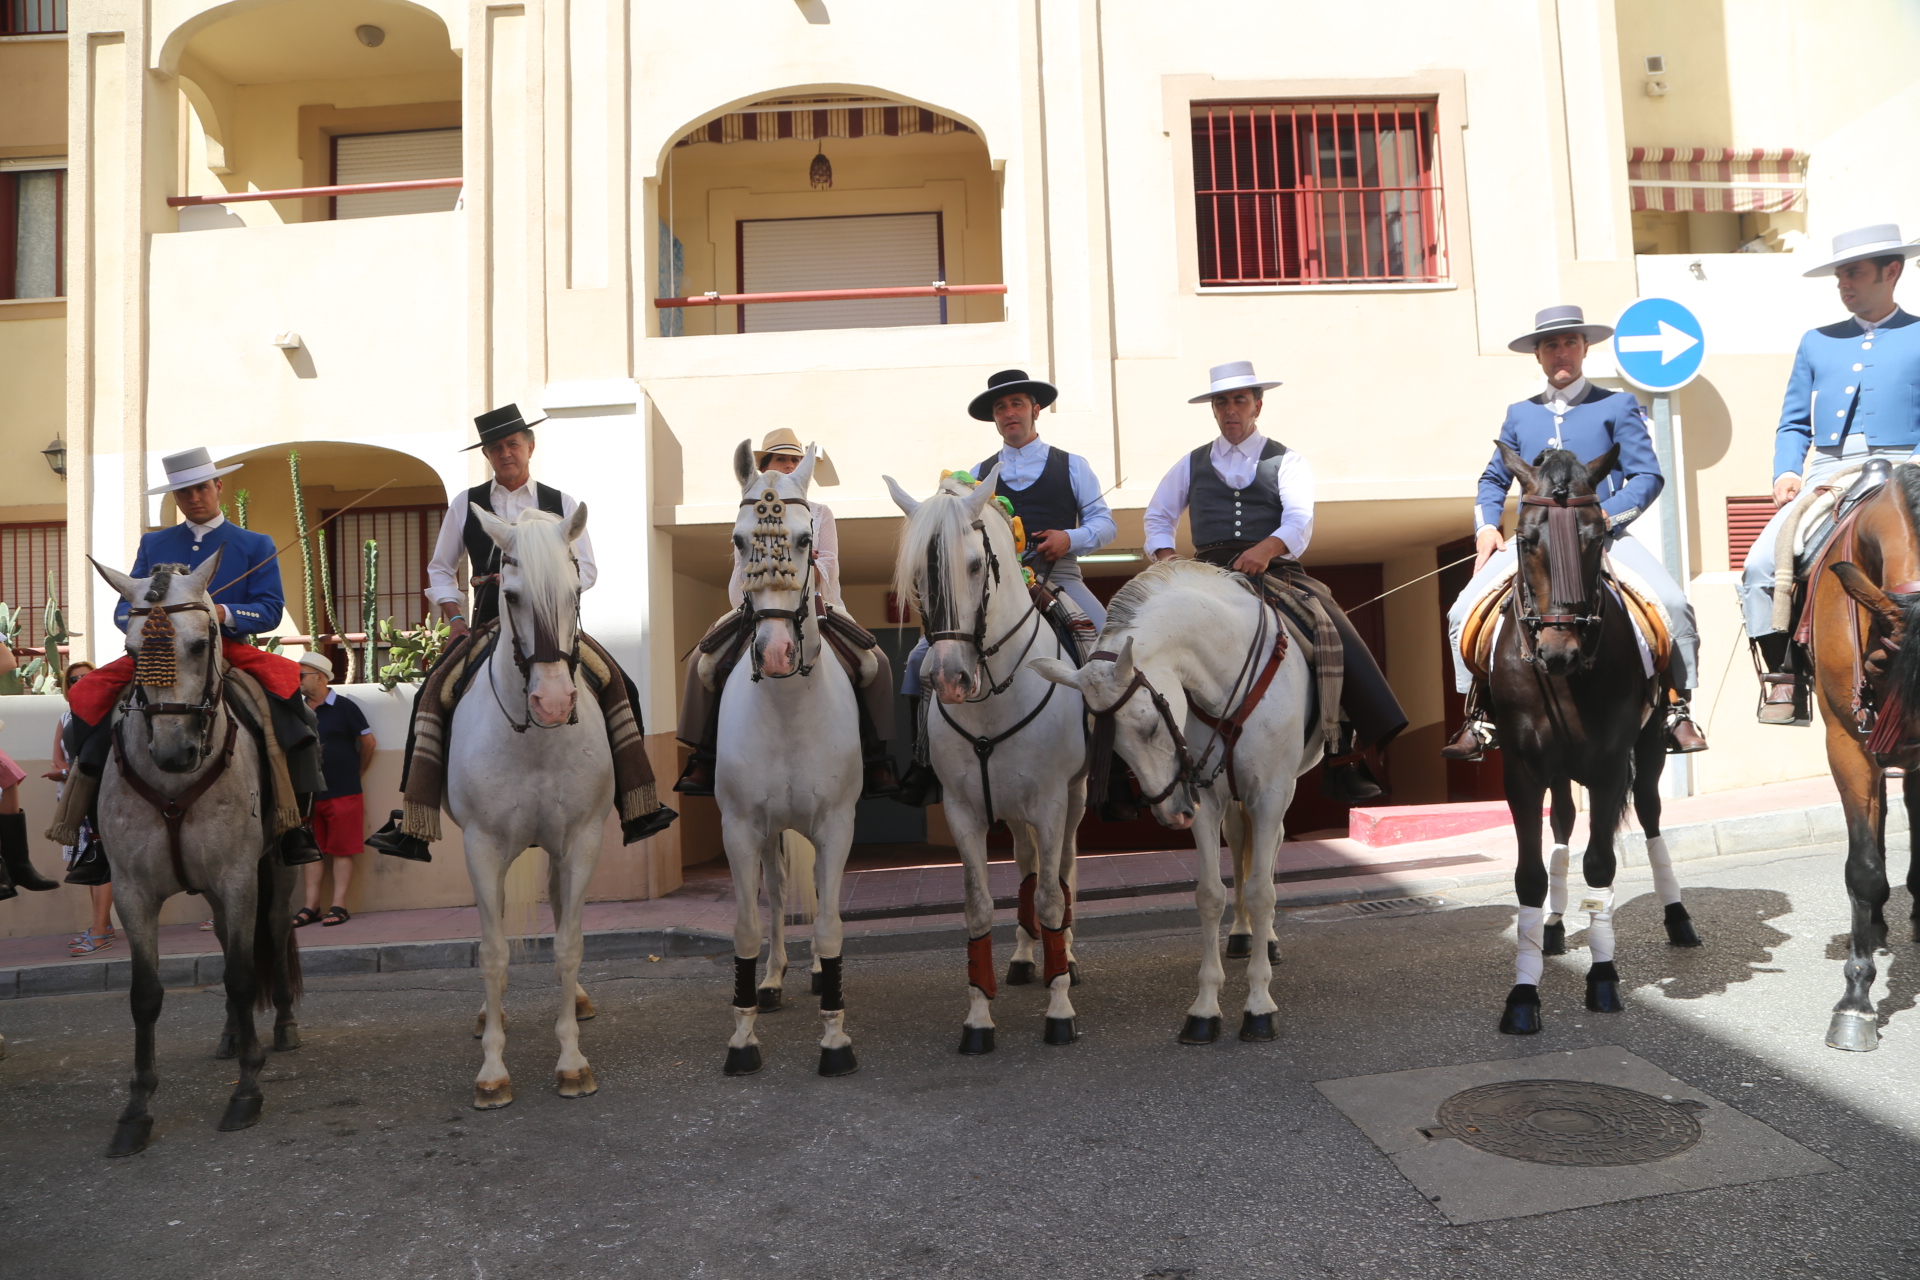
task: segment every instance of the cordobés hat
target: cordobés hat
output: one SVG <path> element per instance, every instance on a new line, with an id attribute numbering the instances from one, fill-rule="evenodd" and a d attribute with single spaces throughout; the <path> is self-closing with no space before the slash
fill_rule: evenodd
<path id="1" fill-rule="evenodd" d="M 526 430 L 547 420 L 545 416 L 530 422 L 525 421 L 517 404 L 510 403 L 477 416 L 474 421 L 480 437 L 476 444 L 465 447 L 462 451 L 470 451 L 520 431 Z"/>
<path id="2" fill-rule="evenodd" d="M 236 464 L 222 468 L 215 468 L 207 448 L 196 448 L 163 456 L 161 466 L 167 477 L 166 483 L 146 491 L 149 497 L 194 486 L 241 469 L 244 464 Z"/>
<path id="3" fill-rule="evenodd" d="M 1903 243 L 1897 224 L 1874 224 L 1837 235 L 1832 238 L 1833 258 L 1802 273 L 1806 278 L 1833 275 L 1839 266 L 1863 259 L 1892 256 L 1909 257 L 1920 255 L 1920 243 Z"/>
<path id="4" fill-rule="evenodd" d="M 1234 361 L 1212 367 L 1209 372 L 1210 386 L 1209 391 L 1189 399 L 1188 404 L 1198 404 L 1210 402 L 1214 396 L 1242 389 L 1269 389 L 1283 385 L 1277 380 L 1259 380 L 1250 361 Z"/>
<path id="5" fill-rule="evenodd" d="M 332 661 L 323 654 L 313 650 L 307 650 L 301 654 L 298 660 L 299 664 L 317 671 L 325 675 L 331 681 L 334 675 L 334 667 Z"/>
<path id="6" fill-rule="evenodd" d="M 1001 396 L 1016 393 L 1024 393 L 1031 396 L 1037 408 L 1043 409 L 1051 405 L 1058 397 L 1058 389 L 1042 380 L 1029 378 L 1025 370 L 1009 369 L 992 374 L 988 379 L 987 389 L 972 399 L 967 410 L 971 417 L 981 421 L 993 421 L 991 406 Z"/>
<path id="7" fill-rule="evenodd" d="M 754 455 L 755 466 L 762 471 L 766 470 L 769 457 L 775 455 L 799 458 L 804 456 L 806 450 L 792 429 L 781 427 L 769 431 Z M 833 487 L 838 484 L 837 473 L 831 461 L 823 451 L 817 451 L 813 476 L 814 482 Z"/>
<path id="8" fill-rule="evenodd" d="M 1566 332 L 1579 332 L 1591 342 L 1605 341 L 1615 333 L 1611 326 L 1585 322 L 1582 308 L 1572 305 L 1562 305 L 1547 308 L 1536 313 L 1533 330 L 1509 342 L 1509 349 L 1517 353 L 1532 354 L 1542 339 Z"/>

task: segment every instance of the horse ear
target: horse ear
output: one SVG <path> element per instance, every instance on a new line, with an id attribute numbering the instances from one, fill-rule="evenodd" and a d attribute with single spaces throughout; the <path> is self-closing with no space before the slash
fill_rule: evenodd
<path id="1" fill-rule="evenodd" d="M 505 551 L 512 551 L 512 527 L 502 520 L 494 513 L 470 501 L 470 508 L 479 519 L 483 529 L 495 544 Z"/>
<path id="2" fill-rule="evenodd" d="M 1080 671 L 1064 661 L 1053 658 L 1041 657 L 1030 660 L 1027 665 L 1033 670 L 1055 684 L 1078 688 Z"/>
<path id="3" fill-rule="evenodd" d="M 103 579 L 125 599 L 130 603 L 141 590 L 137 580 L 128 575 L 106 566 L 89 556 L 89 561 Z"/>
<path id="4" fill-rule="evenodd" d="M 1126 683 L 1131 681 L 1135 671 L 1135 666 L 1132 635 L 1128 635 L 1122 642 L 1114 661 L 1114 679 L 1119 682 Z"/>
<path id="5" fill-rule="evenodd" d="M 736 450 L 733 459 L 736 477 L 742 488 L 743 493 L 754 484 L 759 474 L 758 470 L 755 466 L 750 440 L 742 440 Z"/>
<path id="6" fill-rule="evenodd" d="M 1526 462 L 1522 456 L 1504 441 L 1495 441 L 1500 456 L 1510 471 L 1529 489 L 1537 487 L 1537 473 L 1535 468 Z"/>
<path id="7" fill-rule="evenodd" d="M 992 500 L 997 491 L 997 477 L 1001 466 L 996 463 L 966 499 L 968 515 L 976 519 Z"/>
<path id="8" fill-rule="evenodd" d="M 812 481 L 817 461 L 817 446 L 809 443 L 801 461 L 791 474 L 793 482 L 797 485 L 801 495 L 805 495 Z"/>
<path id="9" fill-rule="evenodd" d="M 566 542 L 570 545 L 584 533 L 587 522 L 587 505 L 583 502 L 578 502 L 573 514 L 567 519 L 564 532 Z"/>
<path id="10" fill-rule="evenodd" d="M 1617 441 L 1604 455 L 1585 464 L 1590 489 L 1597 492 L 1602 481 L 1617 468 L 1620 446 Z"/>
<path id="11" fill-rule="evenodd" d="M 890 476 L 883 476 L 893 500 L 906 516 L 912 517 L 922 503 L 910 495 Z"/>
<path id="12" fill-rule="evenodd" d="M 186 581 L 190 594 L 197 594 L 208 591 L 210 583 L 224 554 L 224 546 L 217 548 L 213 555 L 200 566 L 187 576 Z"/>
<path id="13" fill-rule="evenodd" d="M 1842 560 L 1829 566 L 1849 596 L 1877 615 L 1888 624 L 1895 638 L 1900 638 L 1903 613 L 1856 565 Z"/>

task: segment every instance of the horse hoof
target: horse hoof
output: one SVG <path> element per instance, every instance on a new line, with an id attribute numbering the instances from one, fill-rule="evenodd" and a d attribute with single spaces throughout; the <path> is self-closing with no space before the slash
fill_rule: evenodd
<path id="1" fill-rule="evenodd" d="M 223 1032 L 217 1042 L 214 1058 L 223 1060 L 237 1057 L 237 1034 L 230 1032 Z"/>
<path id="2" fill-rule="evenodd" d="M 723 1072 L 728 1076 L 742 1076 L 757 1073 L 763 1066 L 759 1045 L 750 1044 L 743 1046 L 729 1046 Z"/>
<path id="3" fill-rule="evenodd" d="M 1587 983 L 1585 1005 L 1589 1011 L 1601 1013 L 1619 1013 L 1624 1011 L 1624 1005 L 1620 997 L 1617 980 L 1604 978 L 1588 978 Z"/>
<path id="4" fill-rule="evenodd" d="M 963 1032 L 958 1051 L 962 1055 L 983 1055 L 993 1052 L 995 1048 L 995 1027 L 977 1027 L 963 1024 Z"/>
<path id="5" fill-rule="evenodd" d="M 1877 1017 L 1873 1014 L 1848 1011 L 1836 1011 L 1832 1018 L 1826 1040 L 1827 1047 L 1852 1052 L 1869 1052 L 1878 1049 Z"/>
<path id="6" fill-rule="evenodd" d="M 557 1093 L 564 1098 L 578 1098 L 590 1096 L 597 1092 L 598 1087 L 590 1066 L 583 1066 L 579 1071 L 556 1071 Z"/>
<path id="7" fill-rule="evenodd" d="M 1269 940 L 1267 944 L 1267 953 L 1270 966 L 1277 966 L 1281 961 L 1280 952 L 1276 941 Z"/>
<path id="8" fill-rule="evenodd" d="M 1263 1042 L 1275 1040 L 1278 1036 L 1277 1014 L 1273 1012 L 1257 1014 L 1244 1010 L 1242 1023 L 1238 1035 L 1240 1040 L 1247 1042 Z"/>
<path id="9" fill-rule="evenodd" d="M 1070 980 L 1070 986 L 1077 986 L 1081 985 L 1083 981 L 1077 962 L 1071 960 L 1068 965 L 1068 972 Z"/>
<path id="10" fill-rule="evenodd" d="M 1204 1018 L 1188 1014 L 1178 1038 L 1179 1043 L 1189 1045 L 1199 1045 L 1212 1044 L 1218 1040 L 1221 1032 L 1222 1020 L 1218 1015 Z"/>
<path id="11" fill-rule="evenodd" d="M 273 1049 L 282 1052 L 296 1050 L 301 1047 L 301 1040 L 297 1023 L 287 1023 L 275 1026 Z"/>
<path id="12" fill-rule="evenodd" d="M 1565 922 L 1556 922 L 1543 925 L 1542 955 L 1547 956 L 1557 956 L 1567 954 Z"/>
<path id="13" fill-rule="evenodd" d="M 858 1063 L 851 1044 L 835 1047 L 821 1049 L 818 1072 L 821 1076 L 830 1077 L 850 1075 L 858 1070 Z"/>
<path id="14" fill-rule="evenodd" d="M 1032 961 L 1011 961 L 1008 966 L 1006 981 L 1008 986 L 1027 985 L 1032 984 L 1035 980 L 1035 968 Z"/>
<path id="15" fill-rule="evenodd" d="M 249 1128 L 258 1122 L 264 1107 L 264 1098 L 258 1095 L 249 1097 L 236 1097 L 231 1099 L 217 1127 L 221 1131 L 235 1131 Z"/>
<path id="16" fill-rule="evenodd" d="M 1703 944 L 1694 928 L 1689 915 L 1681 903 L 1673 903 L 1665 908 L 1665 927 L 1670 945 L 1678 947 L 1698 947 Z"/>
<path id="17" fill-rule="evenodd" d="M 783 990 L 779 987 L 760 987 L 758 991 L 758 1008 L 763 1012 L 775 1011 L 782 1007 Z"/>
<path id="18" fill-rule="evenodd" d="M 1067 1018 L 1046 1017 L 1043 1041 L 1046 1045 L 1060 1046 L 1072 1044 L 1079 1038 L 1076 1019 L 1071 1017 Z"/>
<path id="19" fill-rule="evenodd" d="M 589 996 L 580 995 L 575 997 L 575 1018 L 576 1022 L 591 1020 L 597 1016 L 597 1009 Z"/>
<path id="20" fill-rule="evenodd" d="M 494 1084 L 476 1084 L 472 1108 L 482 1110 L 500 1109 L 509 1106 L 513 1100 L 510 1078 L 504 1077 Z"/>
<path id="21" fill-rule="evenodd" d="M 1509 995 L 1499 1025 L 1499 1033 L 1507 1035 L 1537 1035 L 1543 1027 L 1536 985 L 1517 985 Z"/>
<path id="22" fill-rule="evenodd" d="M 1246 959 L 1252 955 L 1252 934 L 1229 933 L 1225 950 L 1225 959 Z"/>
<path id="23" fill-rule="evenodd" d="M 154 1119 L 148 1114 L 135 1119 L 120 1121 L 105 1153 L 109 1157 L 123 1157 L 139 1153 L 148 1147 Z"/>

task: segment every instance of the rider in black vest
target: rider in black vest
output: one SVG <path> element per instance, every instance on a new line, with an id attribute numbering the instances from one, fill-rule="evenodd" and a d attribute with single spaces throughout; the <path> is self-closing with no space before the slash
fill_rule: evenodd
<path id="1" fill-rule="evenodd" d="M 465 522 L 461 535 L 461 544 L 467 556 L 473 589 L 473 611 L 470 626 L 480 626 L 498 617 L 498 581 L 500 548 L 488 535 L 472 506 L 477 506 L 496 515 L 491 492 L 496 482 L 487 482 L 473 487 L 465 493 Z M 534 480 L 535 507 L 558 518 L 564 518 L 564 493 Z"/>

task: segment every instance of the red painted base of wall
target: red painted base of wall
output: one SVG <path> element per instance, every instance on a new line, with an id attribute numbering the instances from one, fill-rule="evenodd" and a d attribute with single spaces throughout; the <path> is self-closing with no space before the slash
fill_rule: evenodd
<path id="1" fill-rule="evenodd" d="M 1383 847 L 1455 836 L 1510 826 L 1511 817 L 1505 800 L 1447 804 L 1393 806 L 1351 809 L 1349 819 L 1349 838 L 1369 847 Z"/>

